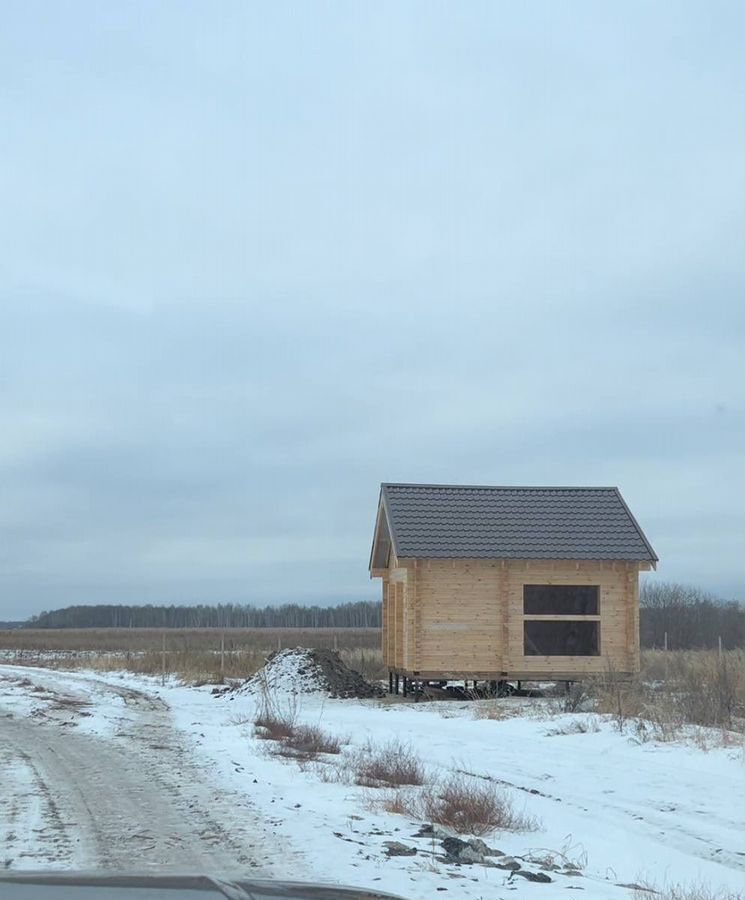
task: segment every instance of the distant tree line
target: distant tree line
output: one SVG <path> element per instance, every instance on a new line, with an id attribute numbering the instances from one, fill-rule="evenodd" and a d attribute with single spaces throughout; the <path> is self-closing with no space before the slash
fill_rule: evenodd
<path id="1" fill-rule="evenodd" d="M 381 627 L 381 604 L 377 601 L 357 601 L 330 607 L 308 606 L 289 604 L 259 608 L 245 605 L 226 604 L 189 606 L 177 605 L 164 606 L 150 605 L 101 605 L 71 606 L 35 615 L 22 624 L 26 628 L 99 628 L 114 627 L 137 628 L 231 628 L 235 627 L 266 628 L 288 627 L 297 628 L 312 628 Z"/>
<path id="2" fill-rule="evenodd" d="M 229 604 L 189 606 L 145 606 L 111 605 L 71 606 L 33 616 L 22 625 L 27 628 L 103 628 L 107 627 L 152 628 L 227 628 L 238 627 L 261 628 L 340 628 L 381 627 L 381 604 L 377 601 L 358 601 L 330 607 L 308 606 L 289 604 L 259 608 L 250 606 Z M 640 597 L 640 635 L 642 648 L 663 648 L 666 634 L 669 649 L 716 648 L 720 637 L 725 650 L 745 646 L 745 605 L 734 601 L 724 601 L 696 587 L 664 582 L 649 582 L 642 585 Z"/>
<path id="3" fill-rule="evenodd" d="M 643 584 L 640 593 L 640 635 L 642 648 L 663 648 L 666 634 L 668 649 L 692 649 L 717 648 L 720 636 L 723 648 L 732 649 L 745 646 L 745 606 L 735 601 L 724 601 L 697 587 L 665 582 L 649 582 Z"/>

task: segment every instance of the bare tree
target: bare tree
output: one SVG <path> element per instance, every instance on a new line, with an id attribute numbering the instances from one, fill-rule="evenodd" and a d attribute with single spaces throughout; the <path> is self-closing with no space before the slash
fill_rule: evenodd
<path id="1" fill-rule="evenodd" d="M 39 628 L 60 628 L 119 627 L 125 624 L 132 628 L 151 627 L 182 628 L 186 627 L 225 628 L 239 627 L 258 628 L 298 627 L 303 628 L 340 628 L 381 627 L 381 604 L 377 601 L 359 601 L 330 606 L 288 604 L 260 607 L 232 604 L 184 606 L 122 605 L 107 605 L 71 606 L 33 616 L 24 623 L 24 627 Z"/>
<path id="2" fill-rule="evenodd" d="M 723 648 L 730 649 L 745 646 L 745 606 L 735 601 L 724 601 L 698 587 L 676 583 L 651 581 L 643 584 L 640 596 L 641 613 L 640 620 L 641 645 L 646 648 L 663 647 L 667 636 L 667 646 L 671 649 L 696 649 L 717 647 L 720 636 Z"/>

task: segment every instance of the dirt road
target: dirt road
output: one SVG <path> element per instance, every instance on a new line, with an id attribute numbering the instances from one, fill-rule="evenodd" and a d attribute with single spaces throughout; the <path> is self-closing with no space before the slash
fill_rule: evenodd
<path id="1" fill-rule="evenodd" d="M 0 865 L 15 868 L 61 867 L 223 873 L 262 871 L 261 824 L 245 800 L 217 790 L 188 756 L 179 733 L 172 727 L 167 707 L 156 698 L 134 690 L 110 686 L 77 676 L 0 667 L 0 807 Z M 246 807 L 236 816 L 236 803 Z M 229 833 L 220 823 L 232 822 Z"/>

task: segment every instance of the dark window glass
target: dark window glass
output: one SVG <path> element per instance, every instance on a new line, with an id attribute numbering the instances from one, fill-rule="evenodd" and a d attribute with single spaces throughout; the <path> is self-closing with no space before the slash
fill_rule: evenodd
<path id="1" fill-rule="evenodd" d="M 599 656 L 599 630 L 597 621 L 524 621 L 524 656 Z"/>
<path id="2" fill-rule="evenodd" d="M 574 585 L 552 585 L 526 584 L 523 589 L 524 593 L 524 614 L 537 615 L 597 615 L 599 610 L 598 598 L 599 592 L 598 586 Z"/>

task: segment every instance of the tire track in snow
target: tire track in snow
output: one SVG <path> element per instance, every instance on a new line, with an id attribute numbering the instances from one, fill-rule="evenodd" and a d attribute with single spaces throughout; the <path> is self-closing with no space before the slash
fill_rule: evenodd
<path id="1" fill-rule="evenodd" d="M 35 849 L 32 857 L 11 859 L 9 865 L 31 867 L 67 867 L 219 873 L 253 872 L 268 855 L 263 847 L 262 824 L 246 800 L 223 793 L 205 781 L 204 774 L 192 762 L 171 722 L 168 708 L 158 698 L 130 689 L 49 672 L 25 673 L 25 679 L 45 689 L 41 714 L 4 716 L 0 730 L 0 759 L 4 765 L 3 794 L 13 806 L 3 817 L 11 828 L 21 817 L 20 808 L 31 790 L 42 805 L 33 813 L 43 826 L 34 837 Z M 83 690 L 88 700 L 110 694 L 123 699 L 126 707 L 114 725 L 115 733 L 106 739 L 73 726 L 81 705 L 68 702 Z"/>

